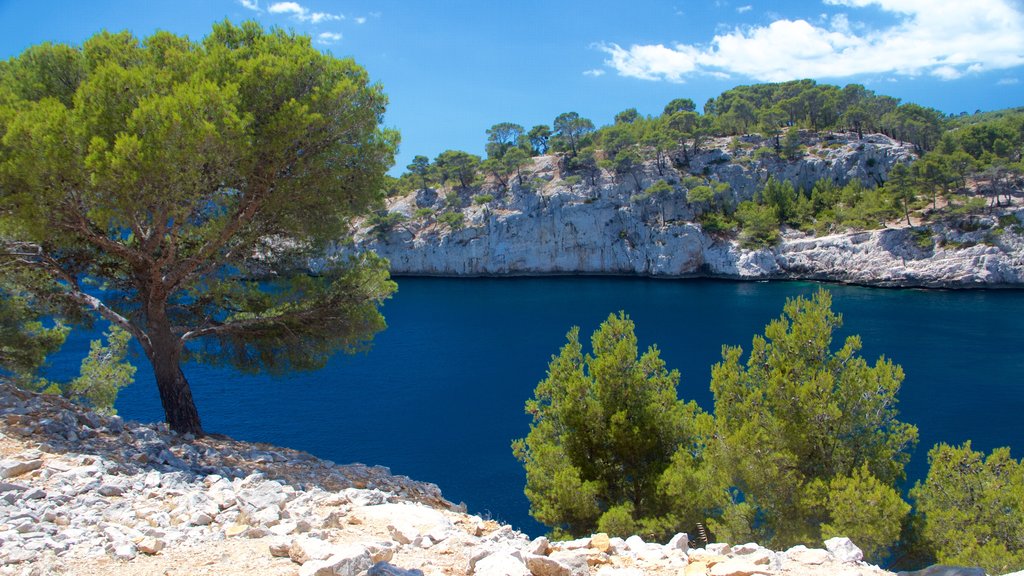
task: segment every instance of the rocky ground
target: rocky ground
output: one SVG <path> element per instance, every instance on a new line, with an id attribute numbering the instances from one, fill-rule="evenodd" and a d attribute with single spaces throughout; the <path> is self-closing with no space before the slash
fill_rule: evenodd
<path id="1" fill-rule="evenodd" d="M 126 422 L 85 411 L 60 398 L 28 393 L 0 383 L 0 574 L 59 575 L 116 574 L 130 576 L 212 575 L 324 575 L 413 576 L 438 575 L 516 576 L 763 575 L 882 575 L 891 574 L 861 561 L 860 551 L 848 539 L 830 539 L 822 549 L 794 548 L 780 553 L 752 544 L 711 544 L 704 548 L 690 548 L 685 533 L 666 544 L 648 543 L 635 536 L 625 540 L 600 534 L 570 542 L 549 542 L 544 538 L 531 539 L 509 527 L 468 514 L 444 499 L 436 486 L 393 475 L 385 468 L 356 465 L 341 466 L 292 450 L 213 437 L 196 439 L 171 433 L 165 426 Z"/>

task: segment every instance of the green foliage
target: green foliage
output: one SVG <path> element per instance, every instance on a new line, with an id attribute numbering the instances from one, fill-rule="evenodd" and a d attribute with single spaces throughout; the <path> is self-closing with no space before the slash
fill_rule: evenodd
<path id="1" fill-rule="evenodd" d="M 861 549 L 868 561 L 878 563 L 888 556 L 893 547 L 900 539 L 902 527 L 911 508 L 902 498 L 895 488 L 882 482 L 869 471 L 865 463 L 850 476 L 835 476 L 827 482 L 817 478 L 807 489 L 812 498 L 808 505 L 828 511 L 829 520 L 820 526 L 821 540 L 839 536 L 848 537 Z"/>
<path id="2" fill-rule="evenodd" d="M 677 398 L 678 372 L 668 371 L 654 346 L 639 356 L 632 320 L 622 313 L 609 316 L 591 338 L 593 354 L 584 355 L 577 327 L 569 331 L 566 344 L 549 364 L 547 376 L 536 388 L 534 398 L 528 401 L 525 409 L 533 417 L 528 436 L 513 443 L 514 454 L 525 465 L 527 476 L 526 493 L 531 502 L 531 515 L 554 529 L 556 535 L 582 536 L 600 530 L 624 537 L 639 530 L 661 536 L 704 519 L 704 511 L 693 500 L 672 498 L 672 486 L 688 485 L 702 456 L 705 434 L 710 428 L 710 418 L 692 402 L 685 403 Z"/>
<path id="3" fill-rule="evenodd" d="M 448 225 L 453 230 L 458 230 L 464 227 L 465 218 L 462 212 L 446 212 L 437 217 L 438 222 Z"/>
<path id="4" fill-rule="evenodd" d="M 704 231 L 711 234 L 722 234 L 732 232 L 736 226 L 736 222 L 732 219 L 724 214 L 716 212 L 707 212 L 700 215 L 698 219 Z"/>
<path id="5" fill-rule="evenodd" d="M 486 151 L 489 158 L 502 158 L 510 149 L 514 148 L 525 135 L 524 128 L 520 125 L 508 122 L 503 122 L 493 126 L 486 131 L 487 137 Z"/>
<path id="6" fill-rule="evenodd" d="M 775 211 L 779 224 L 794 223 L 797 213 L 798 194 L 789 180 L 780 182 L 771 176 L 760 193 L 761 203 Z"/>
<path id="7" fill-rule="evenodd" d="M 474 204 L 479 205 L 484 205 L 494 201 L 494 196 L 490 194 L 482 194 L 473 196 L 472 200 Z"/>
<path id="8" fill-rule="evenodd" d="M 742 246 L 746 248 L 761 248 L 773 246 L 780 240 L 779 223 L 779 217 L 776 209 L 750 201 L 746 201 L 739 204 L 735 213 L 736 220 L 740 223 L 741 229 L 740 241 Z"/>
<path id="9" fill-rule="evenodd" d="M 430 217 L 434 214 L 434 210 L 430 208 L 421 208 L 417 209 L 414 213 L 414 217 L 418 219 L 422 219 Z"/>
<path id="10" fill-rule="evenodd" d="M 374 213 L 368 218 L 368 222 L 374 229 L 375 234 L 379 237 L 384 237 L 398 225 L 407 221 L 408 219 L 402 212 L 391 212 L 386 210 L 382 210 Z"/>
<path id="11" fill-rule="evenodd" d="M 434 168 L 443 187 L 449 179 L 456 179 L 462 189 L 466 189 L 473 185 L 477 172 L 481 165 L 480 157 L 463 151 L 453 150 L 447 150 L 438 155 L 434 162 Z"/>
<path id="12" fill-rule="evenodd" d="M 795 128 L 788 129 L 782 139 L 781 146 L 779 152 L 779 156 L 787 160 L 792 161 L 797 160 L 803 157 L 805 150 L 801 143 L 800 132 Z"/>
<path id="13" fill-rule="evenodd" d="M 587 135 L 594 131 L 594 125 L 592 121 L 582 117 L 577 112 L 567 112 L 556 117 L 553 123 L 553 137 L 558 148 L 564 150 L 568 149 L 572 156 L 576 156 Z"/>
<path id="14" fill-rule="evenodd" d="M 131 384 L 134 380 L 136 367 L 125 361 L 131 336 L 127 331 L 113 326 L 104 336 L 107 341 L 106 345 L 97 340 L 91 342 L 89 355 L 82 361 L 79 376 L 65 386 L 61 386 L 63 394 L 80 403 L 86 404 L 98 412 L 106 414 L 115 414 L 114 404 L 119 390 Z"/>
<path id="15" fill-rule="evenodd" d="M 450 209 L 457 209 L 461 207 L 463 203 L 462 195 L 455 191 L 451 191 L 446 194 L 444 198 L 445 206 Z"/>
<path id="16" fill-rule="evenodd" d="M 528 132 L 527 137 L 530 143 L 532 155 L 541 155 L 547 153 L 549 140 L 552 135 L 552 131 L 550 127 L 546 125 L 536 125 Z"/>
<path id="17" fill-rule="evenodd" d="M 969 441 L 960 446 L 937 444 L 928 454 L 930 469 L 923 483 L 918 482 L 911 491 L 918 513 L 923 516 L 923 536 L 925 543 L 942 563 L 983 567 L 990 574 L 1001 574 L 1024 569 L 1024 464 L 1011 458 L 1009 448 L 997 448 L 987 455 L 972 449 Z"/>
<path id="18" fill-rule="evenodd" d="M 384 324 L 376 307 L 394 288 L 381 261 L 370 256 L 333 264 L 298 290 L 278 290 L 259 294 L 248 280 L 260 268 L 290 266 L 347 235 L 350 219 L 377 205 L 388 184 L 384 174 L 393 161 L 398 133 L 380 128 L 387 97 L 353 61 L 325 55 L 313 47 L 310 38 L 248 22 L 236 26 L 224 21 L 199 43 L 161 31 L 141 41 L 128 33 L 98 33 L 80 47 L 34 47 L 5 65 L 19 71 L 0 79 L 0 196 L 1 266 L 17 261 L 49 280 L 32 286 L 34 292 L 96 314 L 133 334 L 154 368 L 167 419 L 175 431 L 202 432 L 180 364 L 183 357 L 238 363 L 243 369 L 282 364 L 311 367 L 325 362 L 329 350 L 361 349 Z M 110 287 L 106 295 L 93 296 L 79 284 L 86 277 Z M 34 257 L 16 255 L 25 245 L 36 249 Z M 268 238 L 290 238 L 296 241 L 268 243 Z"/>
<path id="19" fill-rule="evenodd" d="M 47 356 L 59 350 L 63 344 L 69 329 L 59 322 L 50 327 L 45 327 L 40 313 L 34 308 L 31 294 L 10 281 L 1 281 L 0 286 L 0 375 L 18 382 L 26 383 L 34 380 L 36 372 L 43 364 Z"/>
<path id="20" fill-rule="evenodd" d="M 878 551 L 896 542 L 890 539 L 901 510 L 888 491 L 904 477 L 904 467 L 917 440 L 916 427 L 897 421 L 896 395 L 903 378 L 902 368 L 881 357 L 872 367 L 857 354 L 861 346 L 859 337 L 849 336 L 839 350 L 831 350 L 832 336 L 843 320 L 831 310 L 831 295 L 822 289 L 809 300 L 802 298 L 787 300 L 783 315 L 767 325 L 764 336 L 754 336 L 747 363 L 741 363 L 741 348 L 724 346 L 722 361 L 713 367 L 711 387 L 715 400 L 716 439 L 710 458 L 714 466 L 728 475 L 727 486 L 735 491 L 732 502 L 726 505 L 722 518 L 711 523 L 718 539 L 740 542 L 750 538 L 778 548 L 817 540 L 823 526 L 876 534 L 877 539 L 869 544 Z M 876 495 L 884 509 L 873 515 L 856 516 L 850 508 L 852 485 Z"/>
<path id="21" fill-rule="evenodd" d="M 407 166 L 407 170 L 419 178 L 421 183 L 421 188 L 427 188 L 429 185 L 429 176 L 431 172 L 431 167 L 429 159 L 426 156 L 418 155 L 413 158 L 412 162 Z"/>

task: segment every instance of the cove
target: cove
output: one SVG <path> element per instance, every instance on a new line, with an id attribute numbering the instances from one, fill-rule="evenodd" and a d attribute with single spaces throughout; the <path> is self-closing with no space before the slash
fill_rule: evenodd
<path id="1" fill-rule="evenodd" d="M 669 368 L 681 371 L 680 396 L 711 410 L 710 373 L 724 343 L 749 348 L 751 337 L 781 313 L 786 298 L 811 295 L 821 285 L 807 282 L 748 283 L 710 280 L 659 280 L 613 277 L 573 277 L 477 279 L 401 277 L 398 292 L 383 308 L 389 325 L 367 354 L 334 357 L 324 370 L 277 377 L 243 374 L 225 367 L 185 366 L 206 431 L 304 450 L 339 463 L 359 462 L 389 466 L 394 473 L 438 484 L 448 500 L 466 502 L 470 512 L 505 521 L 535 537 L 546 531 L 529 516 L 522 467 L 511 455 L 510 441 L 527 434 L 529 418 L 522 409 L 572 325 L 579 325 L 589 348 L 589 334 L 611 313 L 624 309 L 635 321 L 641 349 L 656 343 Z M 844 316 L 844 327 L 832 344 L 835 349 L 848 334 L 860 334 L 864 344 L 861 354 L 871 362 L 883 354 L 902 366 L 907 374 L 899 396 L 901 419 L 919 426 L 921 440 L 908 470 L 911 482 L 925 475 L 927 450 L 936 442 L 959 443 L 970 438 L 980 451 L 1010 445 L 1019 459 L 1024 448 L 1024 428 L 1018 423 L 1024 408 L 1024 331 L 1024 291 L 918 291 L 824 285 L 833 294 L 833 309 Z M 151 373 L 140 354 L 131 359 L 139 368 L 135 384 L 121 392 L 116 406 L 123 417 L 150 422 L 164 418 Z M 55 377 L 73 376 L 93 334 L 76 329 L 48 372 Z"/>

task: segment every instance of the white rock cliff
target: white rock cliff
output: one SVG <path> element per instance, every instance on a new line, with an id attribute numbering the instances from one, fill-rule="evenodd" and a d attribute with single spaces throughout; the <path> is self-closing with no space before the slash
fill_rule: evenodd
<path id="1" fill-rule="evenodd" d="M 769 249 L 745 250 L 735 240 L 706 233 L 695 221 L 695 207 L 686 201 L 685 175 L 668 166 L 659 172 L 651 162 L 636 179 L 602 173 L 594 186 L 586 182 L 570 185 L 563 179 L 555 156 L 538 157 L 532 167 L 533 186 L 512 186 L 509 192 L 494 192 L 495 200 L 476 206 L 465 192 L 462 228 L 435 220 L 445 202 L 435 190 L 422 190 L 408 196 L 389 199 L 388 211 L 402 214 L 407 220 L 384 231 L 364 223 L 355 234 L 355 250 L 372 250 L 390 260 L 393 275 L 488 276 L 562 274 L 610 274 L 661 277 L 714 277 L 744 279 L 810 279 L 883 286 L 972 287 L 1016 286 L 1024 282 L 1024 239 L 1015 226 L 994 233 L 996 217 L 981 218 L 971 233 L 936 224 L 924 232 L 903 227 L 816 237 L 794 231 L 785 232 L 781 244 Z M 713 141 L 687 167 L 688 174 L 700 174 L 712 181 L 729 183 L 734 202 L 751 198 L 770 176 L 804 188 L 823 178 L 842 184 L 856 178 L 868 184 L 883 182 L 894 163 L 913 160 L 912 148 L 877 134 L 859 140 L 849 135 L 807 139 L 809 153 L 801 160 L 789 163 L 770 155 L 758 159 L 749 151 L 761 141 L 757 136 L 743 137 L 748 147 L 730 150 L 730 138 Z M 673 192 L 650 196 L 637 193 L 662 178 L 673 186 Z M 1024 209 L 1015 213 L 1019 221 L 1024 219 Z M 337 249 L 343 253 L 354 248 L 350 246 Z"/>

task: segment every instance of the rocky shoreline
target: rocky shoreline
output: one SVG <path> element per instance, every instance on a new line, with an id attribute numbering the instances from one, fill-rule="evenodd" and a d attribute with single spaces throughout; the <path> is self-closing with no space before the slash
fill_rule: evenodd
<path id="1" fill-rule="evenodd" d="M 551 542 L 542 537 L 531 540 L 510 527 L 469 514 L 444 499 L 436 486 L 389 474 L 387 468 L 358 465 L 339 466 L 293 450 L 217 437 L 193 438 L 170 433 L 163 424 L 147 425 L 93 414 L 56 397 L 26 392 L 3 384 L 0 393 L 0 574 L 94 574 L 108 572 L 121 575 L 248 574 L 380 576 L 462 575 L 493 576 L 638 576 L 645 574 L 680 576 L 803 575 L 886 575 L 891 573 L 863 562 L 859 549 L 846 538 L 831 539 L 820 548 L 796 547 L 779 553 L 753 544 L 712 544 L 696 549 L 682 533 L 664 545 L 597 534 L 575 541 Z"/>
<path id="2" fill-rule="evenodd" d="M 492 194 L 493 200 L 479 204 L 467 191 L 458 210 L 462 224 L 454 227 L 437 219 L 440 213 L 453 210 L 438 190 L 424 189 L 388 200 L 387 210 L 402 222 L 385 228 L 364 220 L 356 230 L 353 245 L 339 246 L 332 255 L 370 250 L 390 260 L 392 274 L 473 277 L 576 274 L 625 275 L 672 278 L 706 277 L 745 280 L 815 280 L 885 287 L 967 288 L 1024 287 L 1024 211 L 1018 203 L 971 219 L 965 227 L 946 220 L 910 228 L 898 222 L 879 230 L 836 233 L 818 237 L 793 230 L 785 231 L 778 246 L 754 250 L 742 248 L 736 239 L 707 232 L 696 222 L 699 208 L 687 202 L 683 174 L 647 163 L 635 182 L 604 172 L 594 184 L 566 182 L 557 156 L 536 157 L 528 179 L 534 184 Z M 712 141 L 702 153 L 694 157 L 688 170 L 713 182 L 728 183 L 735 202 L 750 199 L 769 177 L 792 182 L 797 187 L 808 187 L 822 177 L 841 185 L 853 179 L 881 183 L 893 165 L 915 158 L 910 147 L 878 134 L 866 137 L 838 136 L 808 140 L 808 153 L 801 161 L 787 162 L 769 158 L 759 159 L 748 150 L 729 150 L 731 139 Z M 674 192 L 650 198 L 636 192 L 664 178 L 674 187 Z M 751 135 L 750 148 L 765 144 Z"/>

